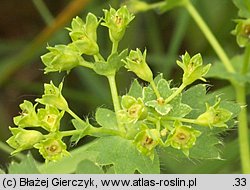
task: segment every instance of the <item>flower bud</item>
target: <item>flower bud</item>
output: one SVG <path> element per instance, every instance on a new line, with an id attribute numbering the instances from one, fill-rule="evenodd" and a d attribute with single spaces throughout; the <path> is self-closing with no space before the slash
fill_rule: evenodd
<path id="1" fill-rule="evenodd" d="M 172 145 L 171 146 L 174 148 L 182 150 L 183 153 L 187 156 L 189 156 L 189 149 L 193 147 L 195 145 L 196 139 L 199 135 L 200 137 L 201 132 L 192 128 L 191 126 L 186 126 L 181 124 L 181 122 L 177 121 L 174 124 L 174 128 L 168 136 L 168 137 L 165 143 L 167 147 L 168 146 Z"/>
<path id="2" fill-rule="evenodd" d="M 138 77 L 148 82 L 151 82 L 153 79 L 153 75 L 151 70 L 146 62 L 146 49 L 142 55 L 142 53 L 137 47 L 136 51 L 132 50 L 130 52 L 129 56 L 124 60 L 122 61 L 125 63 L 125 67 L 130 71 L 134 72 Z"/>
<path id="3" fill-rule="evenodd" d="M 139 132 L 136 136 L 134 140 L 134 142 L 137 148 L 141 153 L 146 155 L 150 157 L 152 161 L 154 158 L 154 148 L 158 145 L 161 140 L 160 138 L 160 134 L 158 130 L 154 129 L 146 129 L 146 130 Z"/>
<path id="4" fill-rule="evenodd" d="M 70 155 L 68 151 L 66 150 L 67 146 L 66 145 L 61 139 L 54 138 L 50 138 L 44 140 L 39 143 L 37 143 L 34 147 L 38 149 L 39 149 L 39 153 L 43 156 L 47 163 L 49 161 L 54 161 L 54 162 L 59 160 L 65 156 L 66 156 Z"/>
<path id="5" fill-rule="evenodd" d="M 24 100 L 24 101 L 21 105 L 20 103 L 20 107 L 22 111 L 20 115 L 15 117 L 14 118 L 14 124 L 18 126 L 23 128 L 26 127 L 30 127 L 39 126 L 39 121 L 35 110 L 35 106 L 30 102 L 26 100 Z"/>
<path id="6" fill-rule="evenodd" d="M 191 59 L 190 55 L 186 52 L 185 55 L 182 56 L 182 62 L 178 61 L 177 62 L 178 65 L 182 68 L 184 72 L 183 77 L 183 83 L 186 85 L 188 85 L 199 79 L 203 81 L 207 81 L 202 77 L 209 71 L 211 64 L 209 64 L 205 66 L 203 66 L 203 62 L 202 58 L 200 54 L 198 54 L 194 55 Z"/>
<path id="7" fill-rule="evenodd" d="M 57 89 L 56 85 L 55 87 L 54 85 L 52 81 L 51 80 L 50 84 L 44 84 L 44 94 L 41 99 L 36 99 L 36 102 L 38 102 L 44 105 L 49 105 L 65 111 L 68 110 L 68 106 L 67 102 L 64 98 L 61 93 L 63 85 L 62 81 Z"/>
<path id="8" fill-rule="evenodd" d="M 135 123 L 139 120 L 142 120 L 146 118 L 147 116 L 147 109 L 143 102 L 144 101 L 140 98 L 136 99 L 135 98 L 131 96 L 126 95 L 122 97 L 122 99 L 121 104 L 123 109 L 118 112 L 118 116 L 120 117 L 120 121 L 124 123 Z"/>
<path id="9" fill-rule="evenodd" d="M 104 10 L 105 17 L 103 23 L 100 23 L 104 26 L 108 27 L 109 29 L 109 35 L 112 42 L 119 42 L 123 37 L 125 33 L 126 29 L 126 28 L 130 22 L 134 19 L 134 17 L 128 10 L 126 6 L 123 6 L 116 11 L 115 9 L 111 8 L 110 8 L 109 12 L 108 10 Z"/>
<path id="10" fill-rule="evenodd" d="M 237 24 L 235 30 L 232 31 L 232 34 L 235 35 L 236 35 L 236 40 L 239 46 L 241 47 L 245 47 L 249 44 L 250 40 L 250 18 L 245 20 L 241 19 L 236 20 Z"/>
<path id="11" fill-rule="evenodd" d="M 45 65 L 46 66 L 45 70 L 45 74 L 51 72 L 57 72 L 66 71 L 68 72 L 73 68 L 79 65 L 80 65 L 80 63 L 84 61 L 80 54 L 76 51 L 72 45 L 57 45 L 54 47 L 47 47 L 47 49 L 51 52 L 44 54 L 46 55 L 41 56 L 42 61 Z"/>
<path id="12" fill-rule="evenodd" d="M 206 112 L 205 112 L 199 116 L 196 120 L 196 123 L 203 126 L 216 127 L 228 127 L 226 123 L 230 118 L 231 118 L 232 114 L 231 112 L 223 108 L 220 108 L 219 106 L 221 99 L 218 99 L 214 106 L 209 106 L 207 103 L 206 106 Z"/>
<path id="13" fill-rule="evenodd" d="M 71 24 L 71 27 L 73 28 L 67 28 L 71 31 L 70 32 L 69 34 L 73 42 L 72 44 L 76 47 L 81 54 L 92 55 L 94 55 L 98 53 L 99 52 L 99 48 L 97 44 L 97 36 L 96 31 L 99 24 L 99 22 L 94 14 L 90 13 L 89 13 L 86 18 L 86 23 L 84 23 L 82 19 L 79 17 L 74 18 Z"/>
<path id="14" fill-rule="evenodd" d="M 37 114 L 42 127 L 48 131 L 50 132 L 54 132 L 59 130 L 60 125 L 60 121 L 64 114 L 64 111 L 60 112 L 59 112 L 57 108 L 49 106 L 47 106 L 44 108 L 39 109 Z"/>
<path id="15" fill-rule="evenodd" d="M 12 137 L 11 137 L 6 141 L 12 148 L 17 149 L 10 154 L 14 154 L 24 150 L 32 148 L 34 145 L 43 139 L 43 134 L 35 130 L 27 130 L 20 128 L 10 128 L 10 130 L 13 135 Z"/>

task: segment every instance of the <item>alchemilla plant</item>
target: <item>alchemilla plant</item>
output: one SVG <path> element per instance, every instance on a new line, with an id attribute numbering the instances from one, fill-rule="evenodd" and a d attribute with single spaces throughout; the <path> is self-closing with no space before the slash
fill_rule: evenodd
<path id="1" fill-rule="evenodd" d="M 170 79 L 165 79 L 163 74 L 154 75 L 148 63 L 146 49 L 124 50 L 119 50 L 119 43 L 125 35 L 128 25 L 135 19 L 135 15 L 130 12 L 126 5 L 116 10 L 112 8 L 104 11 L 104 15 L 101 19 L 90 12 L 83 21 L 80 17 L 74 18 L 71 23 L 71 27 L 67 28 L 72 42 L 64 45 L 47 46 L 48 52 L 40 58 L 45 66 L 44 73 L 55 72 L 65 72 L 69 74 L 71 70 L 77 67 L 84 67 L 93 71 L 97 74 L 107 78 L 109 84 L 114 107 L 112 110 L 102 107 L 96 109 L 95 116 L 96 123 L 91 123 L 88 118 L 81 118 L 70 108 L 70 104 L 63 96 L 63 81 L 59 84 L 49 83 L 44 85 L 44 94 L 33 103 L 26 100 L 20 105 L 21 115 L 14 117 L 15 127 L 9 127 L 13 135 L 6 141 L 14 149 L 13 154 L 30 149 L 37 149 L 45 160 L 46 164 L 42 166 L 33 161 L 36 172 L 50 172 L 49 167 L 55 167 L 66 162 L 72 162 L 72 169 L 67 172 L 75 172 L 76 167 L 91 168 L 88 172 L 101 173 L 160 173 L 160 156 L 161 151 L 188 159 L 221 159 L 218 145 L 222 143 L 219 135 L 235 126 L 235 119 L 241 110 L 239 104 L 224 100 L 217 94 L 207 93 L 207 84 L 206 76 L 212 65 L 204 62 L 201 54 L 190 55 L 187 51 L 176 62 L 183 74 L 181 81 L 174 82 Z M 115 77 L 121 66 L 135 74 L 140 80 L 135 79 L 126 94 L 118 94 Z M 190 8 L 191 3 L 184 1 L 171 1 L 167 5 L 165 0 L 160 4 L 150 5 L 140 1 L 131 1 L 133 8 L 139 11 L 160 7 L 164 10 L 184 5 Z M 100 52 L 101 47 L 98 42 L 97 29 L 102 26 L 106 27 L 109 33 L 109 37 L 112 43 L 112 49 L 109 56 L 103 57 Z M 233 33 L 237 35 L 237 40 L 242 47 L 249 42 L 249 35 L 244 33 L 248 28 L 249 20 L 237 20 L 238 25 Z M 93 141 L 72 151 L 65 141 L 65 137 L 70 137 L 71 143 L 76 144 L 86 136 L 97 137 Z M 61 130 L 61 120 L 68 113 L 72 118 L 71 122 L 75 130 Z M 144 80 L 144 86 L 140 82 Z M 179 86 L 173 85 L 179 82 Z M 32 157 L 28 157 L 29 163 Z"/>

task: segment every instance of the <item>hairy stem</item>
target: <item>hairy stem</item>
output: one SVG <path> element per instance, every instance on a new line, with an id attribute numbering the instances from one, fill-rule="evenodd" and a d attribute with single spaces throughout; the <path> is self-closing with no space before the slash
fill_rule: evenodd
<path id="1" fill-rule="evenodd" d="M 249 150 L 248 127 L 247 118 L 246 99 L 246 92 L 245 85 L 241 85 L 237 84 L 233 87 L 235 87 L 236 93 L 236 98 L 238 103 L 242 106 L 240 114 L 238 116 L 238 122 L 239 120 L 238 129 L 239 140 L 240 150 L 241 162 L 242 168 L 242 172 L 246 174 L 250 174 L 250 155 Z"/>
<path id="2" fill-rule="evenodd" d="M 241 72 L 242 74 L 246 74 L 248 71 L 248 69 L 250 61 L 250 45 L 248 45 L 245 50 L 244 56 L 244 60 Z"/>
<path id="3" fill-rule="evenodd" d="M 107 76 L 108 79 L 111 92 L 112 99 L 114 108 L 116 115 L 116 117 L 119 129 L 121 130 L 119 131 L 123 131 L 125 130 L 122 125 L 119 119 L 118 112 L 120 110 L 121 110 L 119 98 L 116 85 L 115 76 L 116 75 L 110 75 L 112 76 Z"/>
<path id="4" fill-rule="evenodd" d="M 215 51 L 218 56 L 221 60 L 225 67 L 228 71 L 234 73 L 235 71 L 230 61 L 230 60 L 221 46 L 207 25 L 198 12 L 189 0 L 188 3 L 185 4 L 185 7 L 197 24 Z"/>

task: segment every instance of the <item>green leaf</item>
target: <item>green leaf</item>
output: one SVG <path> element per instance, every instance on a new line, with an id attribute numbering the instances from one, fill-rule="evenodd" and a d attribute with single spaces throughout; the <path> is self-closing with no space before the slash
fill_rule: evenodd
<path id="1" fill-rule="evenodd" d="M 95 117 L 96 120 L 99 125 L 105 128 L 113 129 L 117 129 L 118 127 L 118 126 L 115 113 L 112 111 L 108 109 L 102 108 L 98 108 L 96 112 Z"/>
<path id="2" fill-rule="evenodd" d="M 158 83 L 161 79 L 165 79 L 163 77 L 163 73 L 159 73 L 154 79 L 155 84 L 159 84 Z"/>
<path id="3" fill-rule="evenodd" d="M 127 95 L 131 96 L 137 99 L 137 98 L 142 97 L 142 87 L 139 83 L 138 80 L 135 79 L 131 85 L 129 91 Z"/>
<path id="4" fill-rule="evenodd" d="M 168 82 L 164 79 L 160 79 L 157 84 L 157 87 L 162 98 L 166 99 L 166 98 L 170 96 L 173 92 L 170 88 L 170 86 L 169 82 Z"/>
<path id="5" fill-rule="evenodd" d="M 192 111 L 185 117 L 196 119 L 198 116 L 206 111 L 206 107 L 205 104 L 208 103 L 209 105 L 213 105 L 216 101 L 216 96 L 220 96 L 221 95 L 220 91 L 216 93 L 206 93 L 206 85 L 200 84 L 195 86 L 194 86 L 189 89 L 183 93 L 182 98 L 182 102 L 188 105 L 192 108 Z M 220 104 L 220 107 L 226 109 L 232 113 L 231 121 L 239 114 L 241 110 L 240 105 L 231 101 L 228 101 L 222 100 Z M 235 124 L 233 123 L 235 122 L 231 123 L 231 127 Z"/>
<path id="6" fill-rule="evenodd" d="M 226 109 L 232 113 L 233 114 L 232 117 L 233 118 L 237 117 L 241 110 L 241 108 L 239 104 L 229 101 L 222 101 L 220 105 L 220 107 Z"/>
<path id="7" fill-rule="evenodd" d="M 160 173 L 160 169 L 159 160 L 157 153 L 155 151 L 155 156 L 153 161 L 147 156 L 143 155 L 138 151 L 133 143 L 133 141 L 124 139 L 120 137 L 117 137 L 113 136 L 111 137 L 106 137 L 98 139 L 89 149 L 93 151 L 95 151 L 99 152 L 99 154 L 96 161 L 99 165 L 114 165 L 114 167 L 115 173 L 126 174 L 130 173 L 134 173 L 136 171 L 143 173 L 153 174 L 154 173 Z"/>
<path id="8" fill-rule="evenodd" d="M 11 163 L 8 169 L 8 173 L 11 174 L 36 174 L 40 173 L 37 167 L 38 165 L 38 164 L 34 159 L 31 154 L 27 154 L 27 155 L 20 163 L 14 162 Z"/>
<path id="9" fill-rule="evenodd" d="M 118 54 L 118 52 L 115 53 L 110 55 L 108 58 L 107 62 L 101 61 L 103 62 L 96 62 L 94 66 L 94 70 L 97 74 L 106 76 L 113 75 L 125 64 L 121 61 L 127 56 L 128 51 L 127 49 Z"/>
<path id="10" fill-rule="evenodd" d="M 233 0 L 234 3 L 239 9 L 238 15 L 241 17 L 248 18 L 250 18 L 250 1 L 248 0 Z"/>
<path id="11" fill-rule="evenodd" d="M 143 94 L 142 92 L 143 96 L 143 101 L 146 102 L 153 100 L 156 100 L 157 98 L 153 90 L 149 85 L 148 87 L 144 87 L 143 90 Z"/>
<path id="12" fill-rule="evenodd" d="M 117 72 L 120 68 L 121 67 L 124 65 L 124 61 L 123 63 L 122 60 L 125 59 L 128 53 L 128 50 L 127 49 L 123 50 L 119 55 L 117 51 L 116 53 L 110 55 L 108 58 L 107 63 L 111 65 L 115 70 Z"/>
<path id="13" fill-rule="evenodd" d="M 222 145 L 222 143 L 212 132 L 208 131 L 209 132 L 203 132 L 201 136 L 197 138 L 196 144 L 195 145 L 190 151 L 190 158 L 201 159 L 221 159 L 220 152 L 218 145 Z"/>
<path id="14" fill-rule="evenodd" d="M 197 138 L 196 144 L 190 151 L 190 158 L 203 159 L 220 159 L 220 152 L 217 145 L 221 144 L 221 141 L 217 137 L 218 133 L 227 130 L 222 128 L 218 129 L 214 129 L 212 130 L 206 127 L 203 127 L 195 125 L 193 127 L 197 128 L 198 130 L 202 132 L 201 136 Z M 182 102 L 190 106 L 193 110 L 185 117 L 196 119 L 198 116 L 206 111 L 206 107 L 205 104 L 214 105 L 216 101 L 216 96 L 219 95 L 214 93 L 210 94 L 206 94 L 206 85 L 198 85 L 194 86 L 189 89 L 183 93 L 182 98 Z M 226 109 L 233 114 L 231 118 L 226 124 L 230 127 L 234 127 L 235 123 L 233 118 L 239 114 L 240 110 L 240 106 L 236 103 L 223 100 L 220 104 L 220 108 Z"/>
<path id="15" fill-rule="evenodd" d="M 75 144 L 79 143 L 77 142 L 86 135 L 85 132 L 85 130 L 89 127 L 88 122 L 89 121 L 85 122 L 79 122 L 78 120 L 74 119 L 71 120 L 71 121 L 75 128 L 75 129 L 80 130 L 81 130 L 83 131 L 79 134 L 71 136 L 70 141 L 75 143 Z"/>
<path id="16" fill-rule="evenodd" d="M 97 165 L 92 161 L 87 159 L 82 161 L 77 165 L 76 172 L 74 173 L 79 174 L 103 174 L 103 170 Z"/>
<path id="17" fill-rule="evenodd" d="M 211 98 L 213 101 L 214 97 L 210 95 L 206 95 L 206 85 L 202 84 L 200 84 L 192 87 L 186 91 L 182 94 L 182 102 L 185 104 L 189 105 L 192 109 L 192 111 L 185 117 L 195 119 L 202 113 L 205 112 L 206 108 L 205 103 L 207 102 L 211 102 Z"/>

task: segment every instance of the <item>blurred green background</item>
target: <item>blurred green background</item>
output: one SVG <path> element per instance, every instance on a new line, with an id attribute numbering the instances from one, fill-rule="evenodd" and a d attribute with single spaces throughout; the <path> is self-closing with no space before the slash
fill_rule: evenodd
<path id="1" fill-rule="evenodd" d="M 110 5 L 117 9 L 122 1 L 116 0 L 29 0 L 22 1 L 16 0 L 0 0 L 0 7 L 0 130 L 0 140 L 3 142 L 10 137 L 9 126 L 14 126 L 12 118 L 19 114 L 19 104 L 26 100 L 33 101 L 43 93 L 43 83 L 52 80 L 57 84 L 64 78 L 64 88 L 63 92 L 71 107 L 81 117 L 88 116 L 92 121 L 95 109 L 100 106 L 112 108 L 111 99 L 108 85 L 105 78 L 97 75 L 92 71 L 82 68 L 74 69 L 66 78 L 64 73 L 59 74 L 55 73 L 44 75 L 40 56 L 45 53 L 47 44 L 53 46 L 57 44 L 67 44 L 70 40 L 66 28 L 75 14 L 84 18 L 89 11 L 101 17 L 103 9 L 109 9 Z M 120 45 L 120 49 L 126 48 L 133 49 L 138 47 L 142 49 L 147 48 L 148 52 L 148 61 L 155 74 L 162 72 L 167 79 L 173 79 L 173 85 L 180 85 L 182 72 L 175 63 L 179 56 L 187 50 L 190 54 L 201 53 L 206 63 L 218 60 L 217 56 L 187 12 L 180 7 L 163 14 L 152 11 L 137 14 L 135 19 L 129 27 L 125 36 Z M 162 152 L 162 173 L 240 173 L 240 164 L 236 128 L 223 136 L 225 146 L 221 146 L 223 161 L 179 160 Z M 230 32 L 235 26 L 233 19 L 237 18 L 237 9 L 231 0 L 207 0 L 197 1 L 193 2 L 204 19 L 208 24 L 227 53 L 231 56 L 241 53 L 236 43 L 235 38 Z M 124 94 L 135 76 L 121 69 L 117 77 L 119 94 Z M 108 33 L 105 27 L 100 26 L 98 30 L 98 40 L 100 44 L 101 53 L 105 56 L 110 52 L 111 44 L 108 38 Z M 5 169 L 12 158 L 7 152 L 0 149 L 0 167 Z M 210 92 L 228 86 L 227 82 L 209 79 L 211 84 Z M 71 127 L 70 121 L 66 118 L 63 124 L 66 129 Z M 227 94 L 229 99 L 235 96 L 232 94 Z M 146 2 L 158 2 L 152 0 Z"/>

